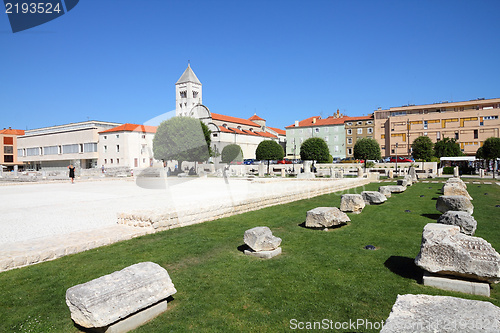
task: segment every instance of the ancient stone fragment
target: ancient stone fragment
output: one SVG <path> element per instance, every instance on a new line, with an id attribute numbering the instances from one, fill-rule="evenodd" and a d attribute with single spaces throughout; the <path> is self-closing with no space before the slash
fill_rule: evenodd
<path id="1" fill-rule="evenodd" d="M 365 206 L 365 203 L 362 196 L 359 194 L 345 194 L 340 197 L 342 198 L 341 199 L 340 210 L 344 212 L 352 212 L 357 214 L 361 213 L 361 212 Z"/>
<path id="2" fill-rule="evenodd" d="M 66 290 L 66 301 L 71 313 L 71 317 L 77 325 L 88 328 L 99 328 L 104 327 L 163 300 L 177 292 L 167 271 L 157 264 L 150 262 L 143 262 L 125 268 L 110 274 L 70 288 Z"/>
<path id="3" fill-rule="evenodd" d="M 466 188 L 460 185 L 460 183 L 446 183 L 443 185 L 442 192 L 443 190 L 443 195 L 448 196 L 462 196 L 466 197 L 470 200 L 474 200 L 473 199 L 468 193 Z"/>
<path id="4" fill-rule="evenodd" d="M 422 332 L 459 333 L 468 332 L 483 332 L 492 333 L 500 331 L 500 308 L 489 302 L 464 299 L 455 297 L 445 296 L 415 295 L 408 294 L 404 295 L 398 295 L 395 303 L 392 308 L 391 312 L 380 333 Z"/>
<path id="5" fill-rule="evenodd" d="M 406 190 L 406 186 L 398 185 L 390 185 L 386 186 L 391 193 L 401 193 L 405 191 Z"/>
<path id="6" fill-rule="evenodd" d="M 386 198 L 390 198 L 391 196 L 391 191 L 389 187 L 390 186 L 380 186 L 378 190 L 379 192 L 379 193 L 383 194 Z"/>
<path id="7" fill-rule="evenodd" d="M 271 230 L 267 227 L 256 227 L 245 231 L 244 236 L 244 240 L 245 244 L 249 246 L 252 250 L 257 251 L 271 251 L 279 247 L 281 243 L 281 238 L 273 236 Z"/>
<path id="8" fill-rule="evenodd" d="M 465 211 L 469 213 L 469 214 L 473 214 L 473 210 L 474 208 L 472 204 L 468 198 L 463 196 L 440 196 L 437 200 L 436 205 L 436 209 L 442 213 L 449 211 Z"/>
<path id="9" fill-rule="evenodd" d="M 371 205 L 376 204 L 380 204 L 386 201 L 387 200 L 386 196 L 379 192 L 375 191 L 363 191 L 361 194 L 366 204 Z"/>
<path id="10" fill-rule="evenodd" d="M 472 215 L 467 212 L 463 211 L 448 211 L 443 214 L 438 218 L 437 223 L 459 226 L 461 232 L 467 235 L 473 236 L 475 232 L 477 226 L 477 222 Z"/>
<path id="11" fill-rule="evenodd" d="M 446 225 L 437 223 L 429 223 L 424 227 L 420 252 L 417 256 L 415 260 L 416 265 L 432 273 L 470 278 L 497 284 L 500 280 L 500 256 L 490 244 L 482 238 L 466 235 L 460 232 L 460 228 L 457 226 Z"/>
<path id="12" fill-rule="evenodd" d="M 445 184 L 449 184 L 454 183 L 459 185 L 465 189 L 467 189 L 467 186 L 463 180 L 457 177 L 452 177 L 447 180 Z"/>
<path id="13" fill-rule="evenodd" d="M 318 207 L 308 211 L 305 224 L 306 227 L 321 228 L 330 227 L 346 223 L 350 221 L 349 217 L 337 207 Z"/>

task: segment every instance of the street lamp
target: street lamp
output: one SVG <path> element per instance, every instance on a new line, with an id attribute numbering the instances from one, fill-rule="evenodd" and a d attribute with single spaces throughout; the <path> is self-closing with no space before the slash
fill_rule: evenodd
<path id="1" fill-rule="evenodd" d="M 295 174 L 294 164 L 296 157 L 296 150 L 295 137 L 293 140 L 293 150 L 294 154 L 292 155 L 294 155 L 292 161 L 293 170 L 293 174 Z"/>
<path id="2" fill-rule="evenodd" d="M 397 174 L 398 171 L 398 167 L 397 163 L 398 161 L 398 157 L 397 153 L 398 143 L 396 143 L 395 146 L 396 162 L 394 163 L 396 163 L 395 167 L 396 171 Z"/>

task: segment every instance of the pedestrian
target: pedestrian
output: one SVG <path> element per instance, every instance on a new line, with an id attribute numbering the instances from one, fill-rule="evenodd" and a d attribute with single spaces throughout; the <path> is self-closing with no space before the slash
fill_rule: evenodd
<path id="1" fill-rule="evenodd" d="M 104 175 L 105 171 L 105 168 L 103 164 L 101 167 L 102 174 L 103 173 Z"/>
<path id="2" fill-rule="evenodd" d="M 71 163 L 68 167 L 69 171 L 69 177 L 71 178 L 71 182 L 72 184 L 74 183 L 75 173 L 75 168 Z"/>

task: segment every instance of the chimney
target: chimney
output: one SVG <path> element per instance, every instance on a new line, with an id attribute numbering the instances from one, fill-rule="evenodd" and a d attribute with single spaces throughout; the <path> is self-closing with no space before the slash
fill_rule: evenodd
<path id="1" fill-rule="evenodd" d="M 312 121 L 313 124 L 317 123 L 316 122 L 316 118 L 313 118 Z"/>
<path id="2" fill-rule="evenodd" d="M 9 131 L 10 130 L 13 128 L 9 127 Z"/>
<path id="3" fill-rule="evenodd" d="M 299 122 L 297 119 L 295 122 L 295 127 L 299 127 Z"/>

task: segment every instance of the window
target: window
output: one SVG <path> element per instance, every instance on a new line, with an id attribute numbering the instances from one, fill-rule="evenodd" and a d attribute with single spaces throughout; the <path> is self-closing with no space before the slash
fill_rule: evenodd
<path id="1" fill-rule="evenodd" d="M 496 116 L 487 116 L 483 117 L 483 120 L 489 120 L 498 119 L 498 115 L 494 115 Z"/>
<path id="2" fill-rule="evenodd" d="M 18 157 L 23 157 L 24 156 L 23 153 L 23 149 L 17 149 L 18 153 Z"/>
<path id="3" fill-rule="evenodd" d="M 117 133 L 116 138 L 119 138 L 119 134 L 118 135 Z"/>
<path id="4" fill-rule="evenodd" d="M 79 144 L 79 153 L 83 153 L 84 151 L 84 145 L 83 144 Z"/>
<path id="5" fill-rule="evenodd" d="M 315 128 L 315 133 L 319 133 L 320 131 L 320 129 L 319 128 Z"/>
<path id="6" fill-rule="evenodd" d="M 352 135 L 352 129 L 347 129 L 347 133 L 348 135 Z"/>
<path id="7" fill-rule="evenodd" d="M 373 132 L 373 128 L 368 128 L 367 131 L 368 134 L 372 134 Z"/>
<path id="8" fill-rule="evenodd" d="M 13 145 L 13 137 L 4 137 L 3 140 L 4 145 Z"/>
<path id="9" fill-rule="evenodd" d="M 107 147 L 105 144 L 103 147 L 103 152 L 106 153 L 107 151 Z"/>
<path id="10" fill-rule="evenodd" d="M 27 148 L 26 152 L 26 156 L 35 156 L 39 155 L 39 149 L 37 148 Z"/>
<path id="11" fill-rule="evenodd" d="M 347 126 L 352 126 L 353 123 L 351 122 L 346 123 Z"/>
<path id="12" fill-rule="evenodd" d="M 145 139 L 146 137 L 146 135 L 144 133 L 142 136 L 142 139 Z"/>
<path id="13" fill-rule="evenodd" d="M 455 132 L 455 139 L 458 140 L 459 140 L 459 133 L 457 132 Z"/>
<path id="14" fill-rule="evenodd" d="M 478 139 L 478 131 L 476 128 L 474 131 L 474 139 Z"/>
<path id="15" fill-rule="evenodd" d="M 106 134 L 104 137 L 105 141 L 107 138 Z"/>
<path id="16" fill-rule="evenodd" d="M 62 148 L 62 154 L 72 154 L 79 153 L 79 145 L 77 144 L 73 144 L 69 145 L 63 145 Z"/>
<path id="17" fill-rule="evenodd" d="M 4 154 L 13 154 L 13 146 L 4 146 Z"/>
<path id="18" fill-rule="evenodd" d="M 116 152 L 120 152 L 120 146 L 118 145 L 116 145 Z"/>
<path id="19" fill-rule="evenodd" d="M 196 98 L 198 94 L 198 92 L 197 91 L 193 91 L 193 98 Z"/>
<path id="20" fill-rule="evenodd" d="M 117 164 L 119 164 L 119 158 L 117 158 Z"/>
<path id="21" fill-rule="evenodd" d="M 180 91 L 180 97 L 183 98 L 187 98 L 187 91 Z"/>
<path id="22" fill-rule="evenodd" d="M 425 120 L 423 122 L 423 129 L 428 129 L 428 122 L 429 121 Z"/>
<path id="23" fill-rule="evenodd" d="M 352 138 L 347 138 L 347 142 L 348 144 L 352 144 Z"/>
<path id="24" fill-rule="evenodd" d="M 347 154 L 350 155 L 352 155 L 352 148 L 348 148 L 347 150 Z"/>
<path id="25" fill-rule="evenodd" d="M 373 124 L 373 122 L 371 121 L 367 121 L 366 124 Z"/>
<path id="26" fill-rule="evenodd" d="M 8 162 L 12 163 L 13 161 L 13 155 L 4 155 L 4 162 L 8 163 Z"/>
<path id="27" fill-rule="evenodd" d="M 54 155 L 58 154 L 58 146 L 45 146 L 47 147 L 43 147 L 43 151 L 44 155 Z"/>
<path id="28" fill-rule="evenodd" d="M 113 164 L 113 159 L 110 159 L 110 164 Z"/>
<path id="29" fill-rule="evenodd" d="M 362 121 L 358 121 L 357 124 L 358 125 L 362 125 Z"/>
<path id="30" fill-rule="evenodd" d="M 329 137 L 327 136 L 324 137 L 325 142 L 328 142 L 329 141 Z"/>
<path id="31" fill-rule="evenodd" d="M 363 132 L 363 128 L 358 128 L 357 130 L 357 134 L 362 134 Z"/>
<path id="32" fill-rule="evenodd" d="M 213 137 L 217 137 L 219 135 L 217 133 L 213 133 Z"/>
<path id="33" fill-rule="evenodd" d="M 339 150 L 339 146 L 337 145 L 335 145 L 334 150 L 336 152 L 340 151 Z"/>
<path id="34" fill-rule="evenodd" d="M 104 164 L 107 164 L 107 159 L 104 159 Z"/>
<path id="35" fill-rule="evenodd" d="M 84 143 L 84 152 L 97 152 L 97 143 Z"/>

